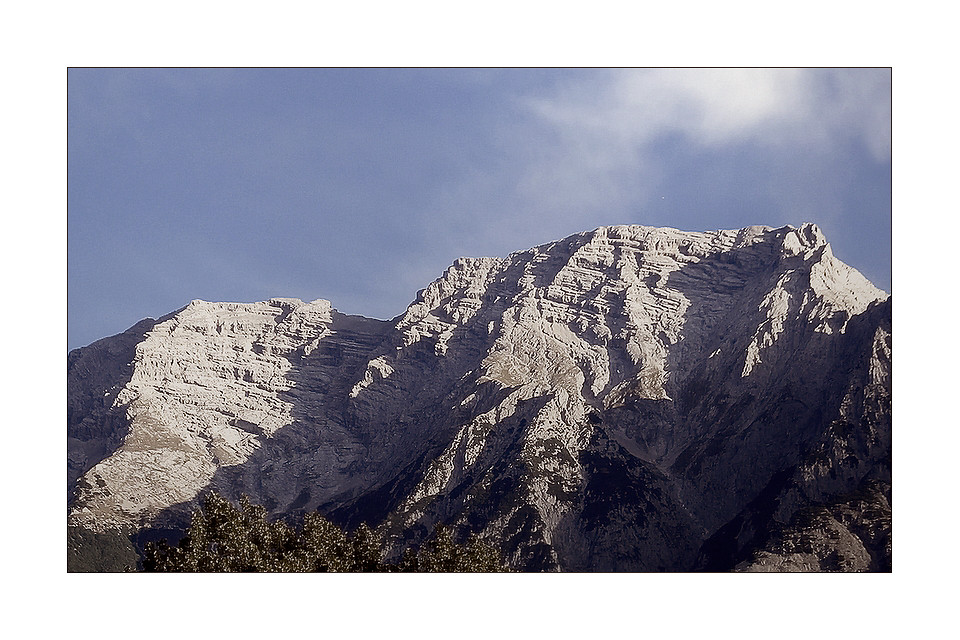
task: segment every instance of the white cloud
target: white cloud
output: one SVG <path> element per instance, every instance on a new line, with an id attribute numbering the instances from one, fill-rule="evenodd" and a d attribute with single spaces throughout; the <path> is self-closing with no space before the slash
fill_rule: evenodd
<path id="1" fill-rule="evenodd" d="M 534 111 L 563 130 L 567 135 L 617 139 L 616 147 L 647 144 L 664 135 L 681 133 L 702 144 L 715 144 L 750 135 L 765 125 L 788 119 L 797 108 L 803 73 L 793 70 L 734 69 L 658 69 L 654 70 L 621 70 L 606 76 L 606 82 L 567 86 L 559 95 L 532 99 L 528 104 Z"/>
<path id="2" fill-rule="evenodd" d="M 890 160 L 890 71 L 882 69 L 649 69 L 615 70 L 575 76 L 549 93 L 526 97 L 520 104 L 554 136 L 548 147 L 538 138 L 537 154 L 531 153 L 517 182 L 517 195 L 529 202 L 558 213 L 601 207 L 614 208 L 626 202 L 638 203 L 660 198 L 659 186 L 664 176 L 676 170 L 663 155 L 664 145 L 681 140 L 689 151 L 724 152 L 729 148 L 746 147 L 771 155 L 771 159 L 802 156 L 830 163 L 839 161 L 838 148 L 849 154 L 850 142 L 863 145 L 877 161 Z"/>
<path id="3" fill-rule="evenodd" d="M 807 144 L 825 142 L 838 137 L 861 137 L 880 160 L 889 152 L 889 124 L 890 120 L 889 71 L 881 70 L 737 69 L 681 69 L 619 70 L 602 77 L 602 81 L 568 84 L 554 95 L 531 98 L 526 103 L 528 108 L 580 145 L 587 139 L 615 151 L 647 145 L 666 135 L 678 134 L 704 146 L 741 142 Z"/>

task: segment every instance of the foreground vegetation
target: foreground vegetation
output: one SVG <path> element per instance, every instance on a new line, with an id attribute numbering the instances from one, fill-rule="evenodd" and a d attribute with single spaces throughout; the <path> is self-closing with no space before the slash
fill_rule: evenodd
<path id="1" fill-rule="evenodd" d="M 508 570 L 495 549 L 474 536 L 464 543 L 457 543 L 451 529 L 439 526 L 417 552 L 409 548 L 397 564 L 385 563 L 382 540 L 365 523 L 349 534 L 317 513 L 306 514 L 301 527 L 293 527 L 282 521 L 268 521 L 264 507 L 250 504 L 245 496 L 237 507 L 216 493 L 211 493 L 193 516 L 190 528 L 177 546 L 172 547 L 165 541 L 147 543 L 143 566 L 146 571 L 165 572 L 493 572 Z"/>

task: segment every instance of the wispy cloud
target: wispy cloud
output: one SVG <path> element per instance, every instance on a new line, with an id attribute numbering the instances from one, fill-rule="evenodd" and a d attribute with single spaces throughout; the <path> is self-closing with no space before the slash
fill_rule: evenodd
<path id="1" fill-rule="evenodd" d="M 556 127 L 573 144 L 597 157 L 622 160 L 618 155 L 647 146 L 666 136 L 679 135 L 694 143 L 705 146 L 750 142 L 764 145 L 835 143 L 838 138 L 861 138 L 878 160 L 890 158 L 890 118 L 889 71 L 877 70 L 735 69 L 616 70 L 592 80 L 568 83 L 552 95 L 527 98 L 528 108 Z"/>
<path id="2" fill-rule="evenodd" d="M 614 203 L 626 195 L 639 201 L 657 196 L 658 186 L 672 168 L 661 158 L 664 145 L 679 142 L 695 152 L 709 153 L 728 148 L 753 147 L 767 153 L 830 153 L 840 145 L 861 144 L 878 163 L 890 160 L 890 74 L 885 70 L 734 69 L 657 69 L 649 70 L 616 70 L 568 81 L 549 94 L 525 97 L 521 102 L 525 109 L 556 135 L 554 147 L 537 162 L 528 165 L 520 187 L 531 200 L 547 196 L 570 207 L 605 200 Z"/>

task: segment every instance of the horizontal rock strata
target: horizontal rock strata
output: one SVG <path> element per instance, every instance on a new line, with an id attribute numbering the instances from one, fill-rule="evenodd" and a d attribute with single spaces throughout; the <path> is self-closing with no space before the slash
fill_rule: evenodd
<path id="1" fill-rule="evenodd" d="M 387 322 L 340 314 L 327 302 L 278 299 L 253 304 L 194 302 L 174 314 L 73 352 L 68 357 L 69 523 L 94 531 L 181 526 L 203 491 L 213 488 L 231 497 L 245 493 L 279 517 L 317 510 L 350 527 L 365 521 L 379 528 L 395 554 L 420 541 L 439 521 L 495 540 L 518 569 L 587 571 L 731 569 L 745 562 L 802 509 L 836 500 L 869 482 L 890 481 L 890 297 L 836 258 L 816 225 L 696 233 L 636 226 L 605 227 L 507 256 L 458 260 L 397 318 Z"/>

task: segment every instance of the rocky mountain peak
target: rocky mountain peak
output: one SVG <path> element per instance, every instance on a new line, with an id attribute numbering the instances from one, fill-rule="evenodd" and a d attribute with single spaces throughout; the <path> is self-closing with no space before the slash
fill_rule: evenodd
<path id="1" fill-rule="evenodd" d="M 340 314 L 328 302 L 278 298 L 256 303 L 193 302 L 169 317 L 69 354 L 68 367 L 70 522 L 94 530 L 172 526 L 182 522 L 204 489 L 251 495 L 278 517 L 318 510 L 351 526 L 363 521 L 378 527 L 398 552 L 439 521 L 499 540 L 514 566 L 531 569 L 676 569 L 742 563 L 764 529 L 788 522 L 801 507 L 852 491 L 865 480 L 883 483 L 889 476 L 889 296 L 838 260 L 817 225 L 696 232 L 631 225 L 603 227 L 499 258 L 460 258 L 420 293 L 393 323 Z M 726 531 L 738 518 L 750 520 L 754 536 Z"/>

